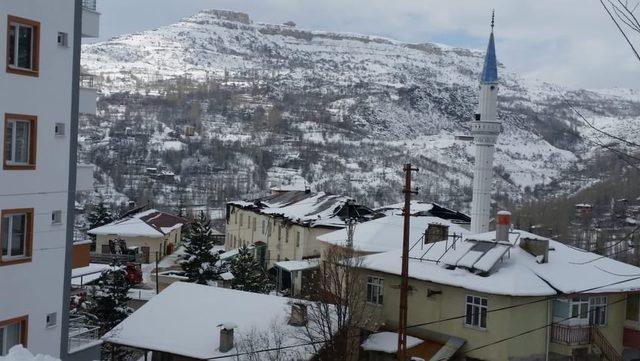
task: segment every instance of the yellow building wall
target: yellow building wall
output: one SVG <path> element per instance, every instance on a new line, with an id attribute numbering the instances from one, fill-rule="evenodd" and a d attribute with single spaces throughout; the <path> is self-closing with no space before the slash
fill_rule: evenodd
<path id="1" fill-rule="evenodd" d="M 487 314 L 487 329 L 480 329 L 467 326 L 463 316 L 466 312 L 466 295 L 472 295 L 487 298 L 489 309 L 506 307 L 534 301 L 541 298 L 501 296 L 485 294 L 454 287 L 413 280 L 408 283 L 412 289 L 408 297 L 408 326 L 451 318 L 457 319 L 411 328 L 408 333 L 420 334 L 421 329 L 437 333 L 464 338 L 467 342 L 461 351 L 470 357 L 487 360 L 505 360 L 545 356 L 548 332 L 545 328 L 511 340 L 473 351 L 474 348 L 544 325 L 551 321 L 547 318 L 550 302 L 544 301 L 503 311 L 491 312 Z M 384 301 L 382 306 L 367 305 L 375 311 L 382 310 L 378 325 L 394 327 L 398 321 L 400 276 L 364 271 L 363 276 L 370 275 L 384 278 Z M 427 298 L 427 289 L 443 292 Z"/>

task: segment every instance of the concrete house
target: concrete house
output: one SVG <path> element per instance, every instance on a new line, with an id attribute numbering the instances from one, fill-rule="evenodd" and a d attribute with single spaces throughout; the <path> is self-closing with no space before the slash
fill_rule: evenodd
<path id="1" fill-rule="evenodd" d="M 408 334 L 431 346 L 430 352 L 417 355 L 425 360 L 456 356 L 482 360 L 546 360 L 584 359 L 589 354 L 598 354 L 609 360 L 621 360 L 625 346 L 638 347 L 633 332 L 638 326 L 638 293 L 640 289 L 640 268 L 626 264 L 523 231 L 508 229 L 510 218 L 505 216 L 495 231 L 467 236 L 455 243 L 443 241 L 423 243 L 411 250 L 409 263 Z M 370 331 L 395 331 L 398 322 L 401 264 L 401 250 L 395 250 L 364 257 L 362 275 L 366 285 L 368 306 L 380 314 L 380 329 Z"/>
<path id="2" fill-rule="evenodd" d="M 172 253 L 182 242 L 182 227 L 186 221 L 179 217 L 160 211 L 154 209 L 150 209 L 126 217 L 100 227 L 89 230 L 88 233 L 96 236 L 96 252 L 106 254 L 111 253 L 109 241 L 120 239 L 124 240 L 128 248 L 137 248 L 142 257 L 143 263 L 148 263 L 154 259 L 157 251 L 160 258 Z"/>

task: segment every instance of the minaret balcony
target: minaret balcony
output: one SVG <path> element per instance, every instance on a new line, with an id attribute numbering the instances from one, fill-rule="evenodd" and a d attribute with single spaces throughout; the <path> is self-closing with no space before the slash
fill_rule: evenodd
<path id="1" fill-rule="evenodd" d="M 495 121 L 496 122 L 486 121 L 475 121 L 471 123 L 471 132 L 475 135 L 494 134 L 496 135 L 502 132 L 502 123 Z"/>

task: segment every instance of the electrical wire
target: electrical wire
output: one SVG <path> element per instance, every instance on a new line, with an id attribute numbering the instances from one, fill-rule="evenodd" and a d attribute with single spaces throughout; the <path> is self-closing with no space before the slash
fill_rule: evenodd
<path id="1" fill-rule="evenodd" d="M 560 320 L 551 322 L 539 327 L 534 328 L 499 340 L 493 341 L 477 347 L 472 348 L 463 352 L 463 354 L 467 354 L 474 351 L 488 347 L 520 337 L 542 329 L 544 329 L 563 322 L 586 315 L 582 313 L 575 316 L 568 317 Z M 626 296 L 619 300 L 612 302 L 606 304 L 607 307 L 627 300 Z M 442 358 L 437 361 L 445 361 L 450 358 Z M 590 310 L 586 312 L 589 314 L 594 311 Z"/>

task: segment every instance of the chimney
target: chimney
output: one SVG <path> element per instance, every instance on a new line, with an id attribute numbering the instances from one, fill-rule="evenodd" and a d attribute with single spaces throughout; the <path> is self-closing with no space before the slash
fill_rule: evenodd
<path id="1" fill-rule="evenodd" d="M 426 233 L 425 243 L 431 243 L 441 241 L 448 240 L 449 236 L 449 227 L 445 225 L 433 223 L 429 223 Z"/>
<path id="2" fill-rule="evenodd" d="M 225 353 L 229 351 L 234 348 L 234 330 L 237 326 L 232 323 L 225 323 L 217 326 L 222 327 L 220 331 L 219 351 Z"/>
<path id="3" fill-rule="evenodd" d="M 305 326 L 308 322 L 307 304 L 301 303 L 293 303 L 291 306 L 291 313 L 289 321 L 289 325 L 295 326 L 297 327 L 301 326 Z"/>
<path id="4" fill-rule="evenodd" d="M 520 242 L 520 247 L 524 250 L 533 255 L 538 263 L 547 263 L 549 258 L 549 240 L 545 239 L 523 238 Z"/>
<path id="5" fill-rule="evenodd" d="M 507 211 L 498 211 L 496 218 L 496 236 L 495 238 L 496 242 L 509 242 L 509 234 L 511 223 L 511 213 Z"/>

